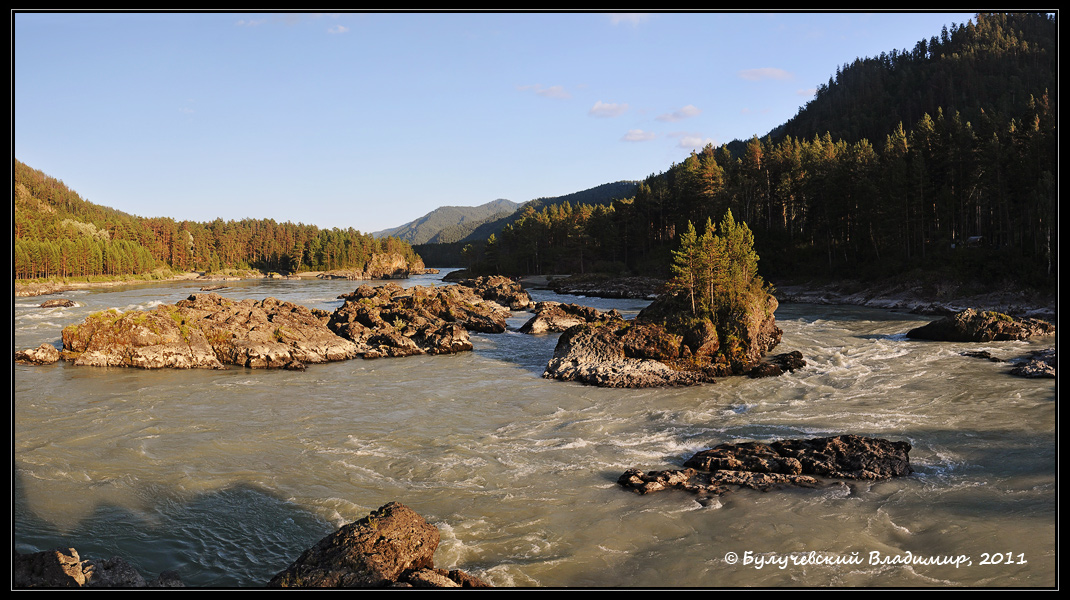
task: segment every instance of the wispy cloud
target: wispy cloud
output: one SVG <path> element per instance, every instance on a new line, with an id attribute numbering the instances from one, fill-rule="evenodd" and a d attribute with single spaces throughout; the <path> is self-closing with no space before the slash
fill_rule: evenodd
<path id="1" fill-rule="evenodd" d="M 670 134 L 670 137 L 674 137 L 678 139 L 677 146 L 683 149 L 699 149 L 703 148 L 707 145 L 717 145 L 716 141 L 711 138 L 705 137 L 697 133 L 678 132 Z"/>
<path id="2" fill-rule="evenodd" d="M 547 87 L 537 84 L 535 85 L 531 85 L 517 86 L 517 89 L 523 91 L 531 91 L 542 97 L 565 99 L 571 98 L 571 94 L 563 88 L 563 86 L 558 85 Z"/>
<path id="3" fill-rule="evenodd" d="M 326 30 L 331 34 L 338 34 L 347 33 L 349 30 L 349 28 L 342 25 L 335 25 Z"/>
<path id="4" fill-rule="evenodd" d="M 703 111 L 692 105 L 687 105 L 678 110 L 658 116 L 656 120 L 664 122 L 676 122 L 691 117 L 696 116 Z"/>
<path id="5" fill-rule="evenodd" d="M 796 91 L 796 95 L 803 97 L 810 98 L 814 97 L 817 92 L 817 88 L 803 88 L 805 89 L 800 89 Z"/>
<path id="6" fill-rule="evenodd" d="M 629 24 L 633 26 L 637 26 L 649 19 L 650 15 L 642 13 L 612 13 L 608 15 L 611 24 L 615 25 L 624 24 Z"/>
<path id="7" fill-rule="evenodd" d="M 643 142 L 655 139 L 656 135 L 652 132 L 646 131 L 639 129 L 631 129 L 622 137 L 622 141 L 633 142 Z"/>
<path id="8" fill-rule="evenodd" d="M 589 116 L 598 117 L 615 117 L 619 116 L 628 110 L 628 104 L 624 103 L 620 104 L 616 103 L 605 103 L 601 101 L 597 101 L 593 107 L 589 111 Z"/>
<path id="9" fill-rule="evenodd" d="M 751 81 L 770 80 L 768 79 L 779 80 L 789 80 L 795 78 L 790 72 L 777 68 L 767 67 L 762 68 L 743 70 L 738 72 L 739 77 L 745 80 Z"/>
<path id="10" fill-rule="evenodd" d="M 264 19 L 250 20 L 240 19 L 236 24 L 237 26 L 244 27 L 253 27 L 261 25 L 266 23 L 268 19 Z"/>

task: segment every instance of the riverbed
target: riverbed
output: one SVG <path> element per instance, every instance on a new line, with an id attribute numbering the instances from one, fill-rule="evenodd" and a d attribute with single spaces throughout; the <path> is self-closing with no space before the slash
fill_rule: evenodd
<path id="1" fill-rule="evenodd" d="M 517 333 L 531 313 L 517 311 L 504 334 L 473 334 L 474 352 L 312 365 L 306 370 L 147 370 L 56 366 L 13 366 L 13 539 L 20 553 L 73 545 L 84 557 L 124 556 L 148 577 L 173 568 L 189 586 L 242 587 L 262 585 L 323 535 L 391 501 L 404 502 L 440 529 L 436 567 L 465 570 L 497 586 L 619 587 L 856 586 L 1053 586 L 1056 582 L 1056 387 L 1054 381 L 1012 377 L 1008 365 L 960 355 L 978 349 L 1009 360 L 1054 344 L 1054 340 L 971 344 L 910 341 L 902 334 L 930 318 L 881 309 L 783 303 L 775 315 L 785 335 L 776 352 L 801 351 L 809 366 L 774 379 L 729 378 L 699 387 L 633 390 L 603 389 L 541 378 L 558 336 Z M 615 484 L 624 470 L 677 468 L 695 452 L 725 442 L 838 435 L 848 433 L 908 441 L 914 475 L 884 482 L 839 482 L 826 488 L 757 492 L 743 489 L 705 504 L 683 491 L 637 496 Z M 60 330 L 103 308 L 144 309 L 185 298 L 203 284 L 172 281 L 67 292 L 78 307 L 40 309 L 41 298 L 14 298 L 14 352 L 60 339 Z M 332 311 L 361 281 L 249 280 L 216 292 L 236 299 L 273 297 Z M 634 316 L 647 301 L 580 298 L 535 291 L 534 298 L 577 302 Z M 395 283 L 441 285 L 441 275 L 426 275 Z"/>

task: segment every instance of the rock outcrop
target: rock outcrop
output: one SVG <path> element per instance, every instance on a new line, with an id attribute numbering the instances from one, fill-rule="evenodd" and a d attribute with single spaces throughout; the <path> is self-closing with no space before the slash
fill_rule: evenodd
<path id="1" fill-rule="evenodd" d="M 438 530 L 409 508 L 397 502 L 391 502 L 358 521 L 344 526 L 321 540 L 268 582 L 268 587 L 367 588 L 400 587 L 490 587 L 486 583 L 471 575 L 458 571 L 445 571 L 434 567 L 433 556 L 440 542 Z"/>
<path id="2" fill-rule="evenodd" d="M 782 331 L 775 323 L 776 299 L 770 294 L 763 294 L 714 321 L 683 316 L 691 314 L 689 308 L 683 306 L 681 298 L 668 294 L 659 297 L 630 322 L 615 318 L 573 326 L 562 335 L 543 377 L 580 382 L 606 387 L 649 387 L 663 385 L 690 385 L 713 382 L 714 378 L 749 373 L 759 366 L 765 354 L 781 341 Z M 801 355 L 790 354 L 760 370 L 768 376 L 805 365 Z"/>
<path id="3" fill-rule="evenodd" d="M 551 301 L 536 302 L 533 307 L 534 316 L 525 323 L 520 329 L 521 333 L 539 334 L 551 332 L 562 332 L 576 325 L 604 322 L 612 320 L 623 320 L 621 314 L 614 309 L 605 314 L 593 308 L 576 304 L 568 304 Z"/>
<path id="4" fill-rule="evenodd" d="M 668 333 L 663 327 L 621 320 L 613 320 L 603 323 L 577 325 L 564 332 L 559 339 L 553 358 L 549 361 L 543 377 L 578 382 L 602 387 L 629 388 L 687 385 L 713 382 L 713 374 L 700 369 L 690 370 L 673 368 L 666 362 L 681 359 L 680 351 L 683 341 L 681 336 Z"/>
<path id="5" fill-rule="evenodd" d="M 403 255 L 396 253 L 379 253 L 372 255 L 363 269 L 345 269 L 326 271 L 317 276 L 322 279 L 377 280 L 400 279 L 406 278 L 413 274 L 423 273 L 428 271 L 421 260 L 410 264 Z"/>
<path id="6" fill-rule="evenodd" d="M 67 299 L 50 299 L 40 304 L 40 308 L 72 307 L 78 305 L 73 300 Z"/>
<path id="7" fill-rule="evenodd" d="M 842 434 L 836 437 L 778 441 L 770 443 L 750 442 L 735 444 L 723 444 L 696 454 L 684 463 L 684 469 L 648 472 L 632 469 L 624 473 L 618 480 L 619 485 L 642 494 L 667 489 L 680 489 L 705 496 L 721 495 L 740 486 L 764 491 L 785 486 L 816 487 L 823 485 L 817 477 L 864 480 L 877 480 L 908 475 L 913 472 L 909 464 L 910 443 Z"/>
<path id="8" fill-rule="evenodd" d="M 1054 335 L 1056 326 L 1043 320 L 1031 318 L 1018 319 L 996 311 L 978 311 L 971 308 L 934 321 L 926 325 L 912 329 L 906 334 L 908 338 L 938 341 L 963 342 L 981 342 L 1023 340 L 1038 336 Z"/>
<path id="9" fill-rule="evenodd" d="M 95 559 L 82 559 L 74 548 L 58 548 L 51 550 L 28 554 L 15 553 L 13 557 L 12 574 L 12 588 L 110 588 L 185 587 L 175 571 L 165 571 L 155 579 L 147 581 L 129 562 L 119 557 L 101 560 Z"/>
<path id="10" fill-rule="evenodd" d="M 365 284 L 352 293 L 340 297 L 347 301 L 333 313 L 273 299 L 236 301 L 213 293 L 197 293 L 173 305 L 161 305 L 150 311 L 103 311 L 63 330 L 64 351 L 53 356 L 45 346 L 16 353 L 17 362 L 40 364 L 62 358 L 77 365 L 152 368 L 223 368 L 227 365 L 261 368 L 303 369 L 306 365 L 351 359 L 451 353 L 472 350 L 468 332 L 503 333 L 512 311 L 497 300 L 526 307 L 531 300 L 519 286 L 506 278 L 480 278 L 474 287 L 459 285 L 404 288 L 392 283 L 376 287 Z"/>
<path id="11" fill-rule="evenodd" d="M 518 282 L 503 276 L 481 276 L 474 278 L 464 278 L 457 281 L 459 285 L 473 289 L 476 295 L 486 300 L 490 300 L 507 307 L 511 310 L 529 310 L 534 304 L 530 296 Z"/>
<path id="12" fill-rule="evenodd" d="M 213 293 L 195 294 L 173 305 L 161 305 L 150 311 L 132 311 L 125 313 L 113 310 L 92 314 L 82 324 L 69 326 L 63 330 L 64 351 L 63 358 L 77 365 L 152 368 L 222 368 L 227 364 L 256 368 L 300 368 L 305 364 L 344 360 L 357 356 L 357 348 L 352 342 L 336 335 L 326 325 L 329 313 L 270 298 L 259 302 L 252 300 L 235 301 Z"/>
<path id="13" fill-rule="evenodd" d="M 555 279 L 548 282 L 547 287 L 559 294 L 564 294 L 606 298 L 621 298 L 654 299 L 665 284 L 664 280 L 647 277 L 612 277 L 605 275 L 575 275 L 563 278 Z"/>

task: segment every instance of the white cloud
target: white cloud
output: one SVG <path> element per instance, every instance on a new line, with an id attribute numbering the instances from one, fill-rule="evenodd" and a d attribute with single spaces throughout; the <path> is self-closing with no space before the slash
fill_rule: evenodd
<path id="1" fill-rule="evenodd" d="M 644 131 L 640 129 L 631 129 L 622 137 L 622 141 L 635 142 L 641 142 L 653 140 L 656 136 L 653 132 Z"/>
<path id="2" fill-rule="evenodd" d="M 235 25 L 247 27 L 252 27 L 261 25 L 267 22 L 267 19 L 252 20 L 246 21 L 248 20 L 240 19 Z"/>
<path id="3" fill-rule="evenodd" d="M 611 24 L 616 25 L 623 23 L 629 24 L 636 26 L 648 20 L 650 16 L 649 14 L 637 13 L 612 13 L 607 16 L 609 16 Z"/>
<path id="4" fill-rule="evenodd" d="M 331 34 L 339 34 L 348 32 L 350 28 L 340 25 L 335 25 L 326 30 Z"/>
<path id="5" fill-rule="evenodd" d="M 538 85 L 532 85 L 518 86 L 518 89 L 522 91 L 532 91 L 537 95 L 550 98 L 567 99 L 571 98 L 571 94 L 564 89 L 563 86 L 557 85 L 555 86 L 545 87 Z"/>
<path id="6" fill-rule="evenodd" d="M 615 117 L 619 116 L 628 110 L 628 104 L 626 103 L 621 104 L 613 103 L 604 103 L 598 100 L 589 112 L 589 116 L 598 117 Z"/>
<path id="7" fill-rule="evenodd" d="M 793 79 L 793 75 L 787 71 L 776 68 L 767 67 L 765 68 L 750 69 L 741 71 L 738 74 L 740 78 L 751 81 L 757 81 L 770 79 L 779 80 L 788 80 Z"/>
<path id="8" fill-rule="evenodd" d="M 711 138 L 704 137 L 700 134 L 694 133 L 677 132 L 669 135 L 678 138 L 677 147 L 684 149 L 699 149 L 703 148 L 707 145 L 717 145 L 716 141 Z"/>
<path id="9" fill-rule="evenodd" d="M 664 122 L 673 122 L 699 115 L 703 111 L 692 105 L 688 105 L 680 109 L 657 117 L 656 120 Z"/>

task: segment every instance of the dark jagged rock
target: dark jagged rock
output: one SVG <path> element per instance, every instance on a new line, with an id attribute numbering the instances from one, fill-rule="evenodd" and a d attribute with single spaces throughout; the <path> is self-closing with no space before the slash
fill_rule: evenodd
<path id="1" fill-rule="evenodd" d="M 968 351 L 960 353 L 963 356 L 984 359 L 993 362 L 1003 362 L 1002 360 L 994 356 L 987 350 L 980 351 Z"/>
<path id="2" fill-rule="evenodd" d="M 378 588 L 387 587 L 490 587 L 477 578 L 460 572 L 449 572 L 434 568 L 433 556 L 441 539 L 438 530 L 409 508 L 397 502 L 391 502 L 358 521 L 344 526 L 307 550 L 290 566 L 273 577 L 268 583 L 268 587 Z"/>
<path id="3" fill-rule="evenodd" d="M 624 320 L 619 312 L 614 309 L 605 314 L 593 308 L 576 304 L 567 304 L 551 301 L 543 301 L 534 304 L 534 316 L 525 323 L 520 329 L 521 333 L 539 334 L 550 332 L 562 332 L 576 325 L 601 322 L 612 320 Z"/>
<path id="4" fill-rule="evenodd" d="M 817 487 L 822 484 L 816 477 L 875 480 L 908 475 L 913 472 L 909 464 L 910 443 L 849 435 L 835 437 L 777 441 L 772 443 L 750 442 L 735 444 L 723 444 L 696 454 L 684 463 L 684 469 L 646 472 L 635 469 L 626 472 L 617 480 L 620 485 L 638 493 L 646 493 L 674 488 L 710 496 L 726 493 L 733 486 L 764 490 L 785 486 Z"/>
<path id="5" fill-rule="evenodd" d="M 793 372 L 806 366 L 806 363 L 800 351 L 793 351 L 791 352 L 779 354 L 765 359 L 748 372 L 748 376 L 752 378 L 758 378 L 781 375 L 786 371 Z"/>
<path id="6" fill-rule="evenodd" d="M 1011 371 L 1012 375 L 1030 378 L 1056 378 L 1056 352 L 1055 348 L 1049 348 L 1032 353 L 1024 362 L 1015 366 Z"/>
<path id="7" fill-rule="evenodd" d="M 1017 319 L 996 311 L 978 311 L 971 308 L 932 322 L 926 325 L 912 329 L 907 333 L 907 337 L 914 339 L 957 342 L 981 342 L 1023 340 L 1038 336 L 1054 335 L 1055 331 L 1054 325 L 1042 320 L 1031 318 Z"/>
<path id="8" fill-rule="evenodd" d="M 60 361 L 60 352 L 52 344 L 44 343 L 37 348 L 22 350 L 15 353 L 15 361 L 20 364 L 32 364 L 37 365 L 52 364 Z"/>
<path id="9" fill-rule="evenodd" d="M 155 587 L 185 587 L 175 571 L 164 571 L 156 579 L 148 581 L 128 562 L 120 556 L 102 560 L 94 559 L 82 559 L 74 548 L 58 548 L 51 550 L 28 554 L 14 553 L 12 569 L 12 588 L 132 588 Z"/>
<path id="10" fill-rule="evenodd" d="M 76 302 L 68 299 L 51 299 L 44 302 L 39 306 L 42 308 L 69 307 L 77 306 Z"/>

